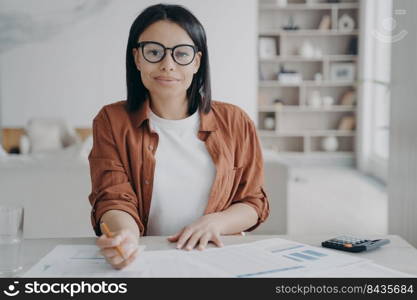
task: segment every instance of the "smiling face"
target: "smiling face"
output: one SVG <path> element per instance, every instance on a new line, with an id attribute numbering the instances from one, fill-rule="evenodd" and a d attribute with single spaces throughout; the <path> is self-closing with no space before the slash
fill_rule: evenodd
<path id="1" fill-rule="evenodd" d="M 166 55 L 160 62 L 154 63 L 148 61 L 143 57 L 142 48 L 133 49 L 136 67 L 140 72 L 142 81 L 144 85 L 148 90 L 152 97 L 173 98 L 185 98 L 187 89 L 191 86 L 194 74 L 198 72 L 201 59 L 201 52 L 197 52 L 193 61 L 189 64 L 184 66 L 179 64 L 174 61 L 171 55 L 171 50 L 166 50 Z M 185 30 L 175 23 L 166 20 L 156 22 L 148 27 L 139 37 L 138 42 L 151 41 L 159 43 L 166 47 L 171 48 L 181 44 L 195 45 Z M 185 53 L 179 52 L 177 58 Z M 153 52 L 148 52 L 152 55 L 157 55 Z"/>

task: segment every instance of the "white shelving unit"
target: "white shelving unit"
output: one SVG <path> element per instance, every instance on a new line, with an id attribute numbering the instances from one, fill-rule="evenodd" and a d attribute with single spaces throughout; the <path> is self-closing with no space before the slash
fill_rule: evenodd
<path id="1" fill-rule="evenodd" d="M 337 3 L 330 3 L 323 1 L 313 1 L 313 3 L 309 4 L 305 2 L 301 1 L 288 1 L 288 4 L 284 6 L 277 6 L 277 4 L 269 4 L 274 2 L 272 1 L 264 1 L 260 7 L 260 10 L 329 10 L 336 9 L 334 10 L 341 9 L 355 9 L 359 8 L 359 4 L 353 1 Z"/>
<path id="2" fill-rule="evenodd" d="M 264 37 L 273 38 L 275 42 L 276 55 L 265 57 L 259 56 L 258 109 L 258 126 L 261 140 L 265 147 L 273 149 L 281 154 L 299 159 L 327 160 L 337 163 L 354 163 L 356 130 L 339 130 L 339 123 L 344 116 L 356 117 L 356 109 L 358 101 L 356 94 L 357 84 L 357 72 L 359 29 L 359 1 L 339 1 L 339 3 L 329 3 L 325 0 L 310 1 L 306 0 L 288 0 L 286 6 L 278 6 L 279 0 L 259 0 L 259 18 L 258 35 L 260 39 Z M 354 79 L 346 81 L 335 81 L 331 71 L 333 64 L 346 63 L 354 66 Z M 281 67 L 299 73 L 303 80 L 292 83 L 278 81 L 278 77 Z M 334 104 L 325 106 L 312 106 L 309 99 L 313 93 L 334 98 Z M 338 146 L 336 151 L 324 151 L 321 141 L 328 137 L 336 137 Z M 341 30 L 338 25 L 340 18 L 344 15 L 349 16 L 355 23 L 353 30 Z M 318 55 L 311 56 L 303 56 L 300 49 L 306 41 L 320 51 Z M 348 92 L 353 92 L 355 96 L 355 103 L 351 105 L 340 105 L 341 97 Z M 319 29 L 319 24 L 326 15 L 330 20 L 330 27 L 326 29 Z M 299 29 L 284 30 L 283 26 L 289 24 L 290 17 L 293 25 L 297 25 Z M 265 118 L 274 119 L 273 129 L 266 126 Z M 352 39 L 356 39 L 356 51 L 352 52 Z M 321 81 L 315 78 L 317 73 L 321 73 Z M 273 100 L 279 99 L 279 105 Z"/>

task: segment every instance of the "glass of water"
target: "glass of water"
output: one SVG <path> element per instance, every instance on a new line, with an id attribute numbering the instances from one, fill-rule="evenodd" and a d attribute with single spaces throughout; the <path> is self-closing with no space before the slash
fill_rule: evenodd
<path id="1" fill-rule="evenodd" d="M 23 239 L 24 210 L 22 206 L 0 205 L 0 277 L 13 277 L 16 273 L 22 269 L 21 247 Z"/>

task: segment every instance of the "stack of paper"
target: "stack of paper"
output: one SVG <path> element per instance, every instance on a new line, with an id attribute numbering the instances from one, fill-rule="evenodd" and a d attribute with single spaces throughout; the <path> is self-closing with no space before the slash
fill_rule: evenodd
<path id="1" fill-rule="evenodd" d="M 22 276 L 27 277 L 237 277 L 241 278 L 270 277 L 413 277 L 413 275 L 406 274 L 377 265 L 368 260 L 362 259 L 357 256 L 345 254 L 323 248 L 315 247 L 283 239 L 275 238 L 250 243 L 228 246 L 221 248 L 212 248 L 201 251 L 195 250 L 190 252 L 181 250 L 143 251 L 145 246 L 141 246 L 142 253 L 138 257 L 131 265 L 122 270 L 114 270 L 99 253 L 97 246 L 83 245 L 59 245 Z"/>

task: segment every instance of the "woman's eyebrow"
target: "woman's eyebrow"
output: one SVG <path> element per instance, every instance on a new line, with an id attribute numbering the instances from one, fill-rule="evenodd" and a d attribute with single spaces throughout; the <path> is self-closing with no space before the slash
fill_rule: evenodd
<path id="1" fill-rule="evenodd" d="M 145 39 L 143 40 L 139 40 L 138 43 L 143 42 L 154 42 L 164 45 L 164 46 L 169 48 L 169 46 L 168 46 L 164 43 L 160 42 L 156 40 L 149 39 Z M 195 46 L 193 42 L 179 42 L 174 44 L 173 43 L 172 47 L 179 45 L 190 45 Z"/>

